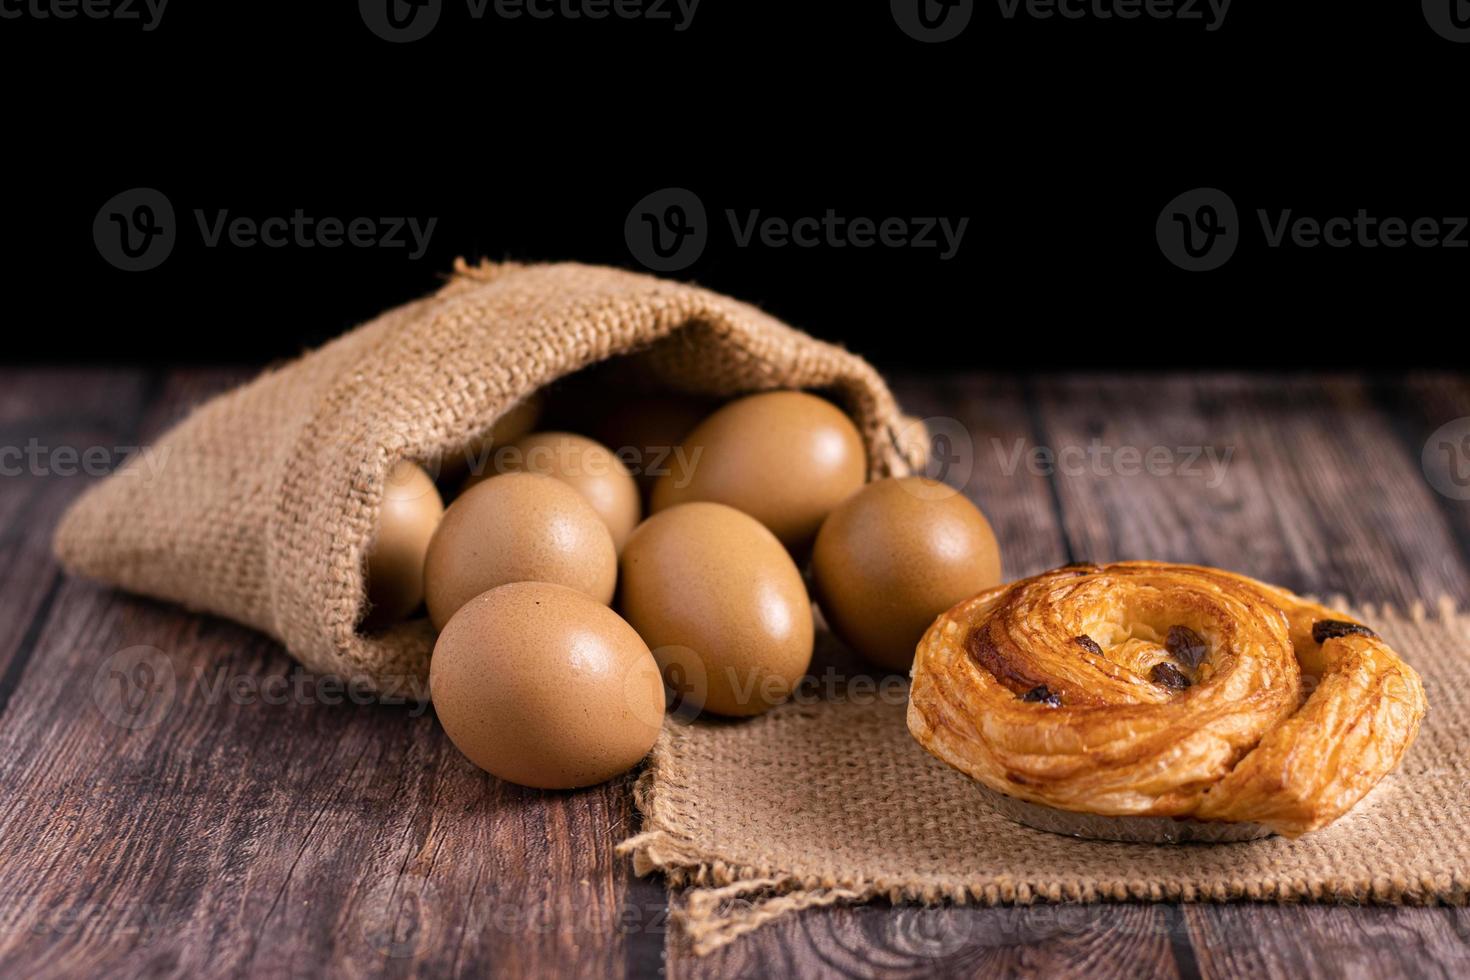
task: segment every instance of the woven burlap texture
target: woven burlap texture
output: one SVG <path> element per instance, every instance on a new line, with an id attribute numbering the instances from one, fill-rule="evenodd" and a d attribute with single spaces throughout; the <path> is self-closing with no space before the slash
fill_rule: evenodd
<path id="1" fill-rule="evenodd" d="M 1470 621 L 1445 600 L 1429 614 L 1418 605 L 1406 617 L 1389 608 L 1364 607 L 1353 614 L 1374 625 L 1423 676 L 1431 710 L 1402 765 L 1337 824 L 1294 841 L 1278 837 L 1247 843 L 1160 845 L 1088 841 L 1032 830 L 994 813 L 970 780 L 927 754 L 907 733 L 902 683 L 895 698 L 853 687 L 847 694 L 794 702 L 751 721 L 667 725 L 637 789 L 644 830 L 621 845 L 641 875 L 661 870 L 674 886 L 688 886 L 677 918 L 695 953 L 707 953 L 784 914 L 810 907 L 883 898 L 897 902 L 1007 904 L 1133 900 L 1223 901 L 1246 900 L 1464 904 L 1470 877 L 1470 727 L 1465 724 L 1470 686 Z"/>
<path id="2" fill-rule="evenodd" d="M 67 569 L 114 585 L 240 621 L 276 637 L 305 665 L 397 696 L 422 696 L 433 637 L 426 620 L 414 620 L 375 636 L 358 633 L 365 605 L 364 569 L 387 474 L 402 459 L 429 461 L 457 453 L 527 395 L 582 368 L 625 354 L 640 377 L 675 390 L 723 396 L 777 388 L 822 389 L 846 409 L 864 433 L 872 476 L 906 473 L 923 456 L 922 429 L 905 424 L 880 376 L 860 357 L 807 336 L 751 306 L 703 289 L 615 269 L 574 264 L 459 264 L 445 287 L 426 298 L 392 310 L 302 358 L 205 403 L 154 445 L 150 453 L 89 490 L 65 515 L 54 537 L 55 552 Z"/>

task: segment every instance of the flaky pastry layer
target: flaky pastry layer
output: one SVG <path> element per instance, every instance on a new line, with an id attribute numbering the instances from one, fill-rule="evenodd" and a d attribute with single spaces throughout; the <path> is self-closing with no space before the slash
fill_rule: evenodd
<path id="1" fill-rule="evenodd" d="M 1112 816 L 1169 816 L 1260 823 L 1290 837 L 1321 828 L 1346 812 L 1396 765 L 1415 736 L 1427 706 L 1419 676 L 1365 625 L 1279 588 L 1214 568 L 1151 562 L 1069 566 L 987 591 L 955 607 L 934 622 L 917 647 L 908 717 L 910 733 L 932 754 L 998 792 L 1051 807 Z"/>

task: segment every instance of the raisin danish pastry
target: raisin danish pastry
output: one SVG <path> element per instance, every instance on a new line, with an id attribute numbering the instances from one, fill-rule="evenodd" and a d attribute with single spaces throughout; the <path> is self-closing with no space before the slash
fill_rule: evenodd
<path id="1" fill-rule="evenodd" d="M 1152 562 L 1068 566 L 986 591 L 937 618 L 917 647 L 908 717 L 909 731 L 929 752 L 997 793 L 1007 815 L 1058 832 L 1127 840 L 1242 839 L 1274 832 L 1293 837 L 1325 826 L 1352 808 L 1402 758 L 1427 708 L 1420 678 L 1370 628 L 1282 589 L 1218 569 Z"/>

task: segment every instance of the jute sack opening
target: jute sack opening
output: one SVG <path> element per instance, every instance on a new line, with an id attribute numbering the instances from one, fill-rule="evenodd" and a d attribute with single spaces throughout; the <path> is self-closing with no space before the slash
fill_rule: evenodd
<path id="1" fill-rule="evenodd" d="M 615 269 L 575 265 L 468 264 L 461 261 L 440 291 L 377 317 L 314 352 L 205 403 L 152 447 L 146 467 L 138 458 L 83 495 L 65 515 L 54 538 L 55 553 L 69 570 L 127 589 L 234 619 L 275 636 L 305 666 L 396 696 L 423 697 L 433 635 L 426 621 L 414 620 L 373 635 L 358 632 L 366 608 L 365 565 L 388 472 L 400 460 L 432 461 L 460 452 L 519 401 L 560 378 L 620 355 L 654 387 L 720 396 L 780 388 L 819 389 L 846 409 L 864 435 L 872 476 L 907 473 L 923 456 L 922 427 L 906 427 L 877 371 L 859 357 L 805 335 L 749 305 L 700 288 Z"/>

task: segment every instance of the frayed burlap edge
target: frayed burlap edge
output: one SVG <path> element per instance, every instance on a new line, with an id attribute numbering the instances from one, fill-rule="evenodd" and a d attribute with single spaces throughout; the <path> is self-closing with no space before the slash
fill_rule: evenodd
<path id="1" fill-rule="evenodd" d="M 880 900 L 896 903 L 976 905 L 982 906 L 1143 901 L 1170 902 L 1310 902 L 1391 905 L 1464 905 L 1470 902 L 1470 868 L 1462 874 L 1427 876 L 1420 880 L 1388 875 L 1357 879 L 1299 880 L 1238 879 L 1204 888 L 1183 879 L 1090 881 L 997 876 L 990 880 L 868 880 L 856 875 L 797 875 L 776 867 L 745 864 L 697 841 L 690 830 L 699 822 L 698 808 L 688 805 L 687 779 L 678 762 L 678 742 L 697 733 L 694 725 L 668 724 L 635 786 L 635 802 L 643 821 L 642 831 L 618 845 L 618 854 L 630 856 L 636 875 L 663 874 L 670 888 L 684 888 L 682 905 L 670 913 L 695 955 L 704 956 L 777 919 L 805 909 Z M 1432 615 L 1470 639 L 1470 615 L 1460 613 L 1452 597 L 1442 596 L 1432 610 L 1420 600 L 1410 606 L 1408 620 L 1420 624 Z M 1333 595 L 1326 603 L 1369 622 L 1405 619 L 1393 605 L 1365 603 L 1353 608 L 1342 595 Z"/>

